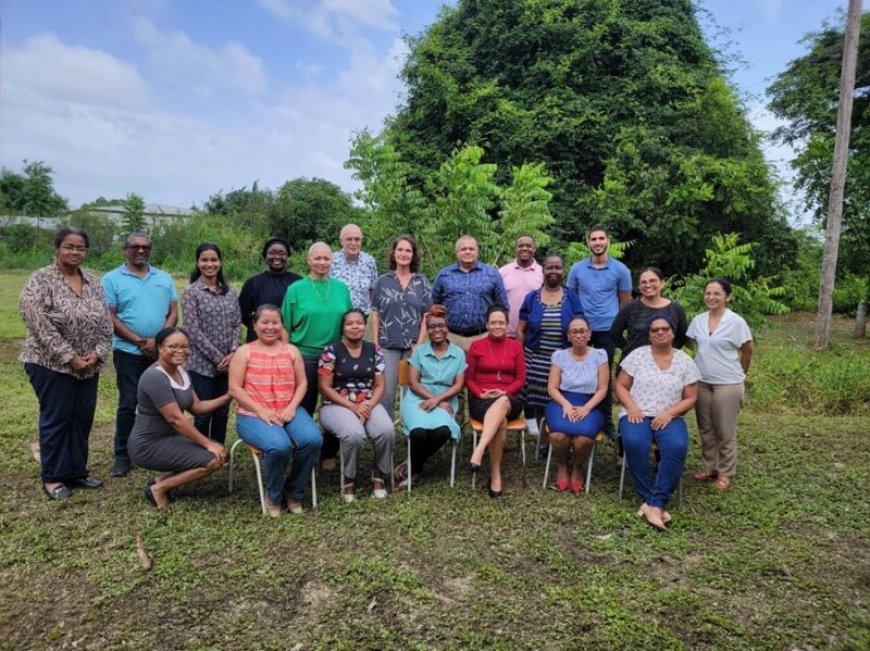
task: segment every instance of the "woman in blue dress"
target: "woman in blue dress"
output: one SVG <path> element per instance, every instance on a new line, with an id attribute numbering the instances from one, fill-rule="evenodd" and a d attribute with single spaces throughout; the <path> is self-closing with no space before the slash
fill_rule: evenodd
<path id="1" fill-rule="evenodd" d="M 420 481 L 424 462 L 450 439 L 459 441 L 460 429 L 455 417 L 458 407 L 458 394 L 462 391 L 466 366 L 465 352 L 447 340 L 447 310 L 442 306 L 436 304 L 424 318 L 430 341 L 415 348 L 410 358 L 409 385 L 404 394 L 400 411 L 405 435 L 410 437 L 411 453 L 411 468 L 402 463 L 396 470 L 396 478 L 400 481 L 398 488 L 406 487 L 409 473 L 413 485 Z"/>

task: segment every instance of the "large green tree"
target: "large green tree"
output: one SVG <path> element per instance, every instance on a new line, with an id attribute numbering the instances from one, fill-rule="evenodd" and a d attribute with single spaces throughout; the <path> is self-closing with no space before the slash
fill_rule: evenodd
<path id="1" fill-rule="evenodd" d="M 68 210 L 67 201 L 55 191 L 52 176 L 53 172 L 52 168 L 40 161 L 30 161 L 24 160 L 23 174 L 4 168 L 0 172 L 0 212 L 43 217 L 56 216 Z"/>
<path id="2" fill-rule="evenodd" d="M 842 24 L 825 24 L 820 31 L 808 34 L 803 40 L 808 51 L 805 55 L 792 61 L 769 87 L 770 109 L 787 123 L 773 134 L 776 139 L 795 147 L 797 155 L 791 165 L 796 173 L 796 186 L 804 192 L 807 207 L 819 223 L 824 224 L 827 215 L 837 115 L 844 36 Z M 867 262 L 870 257 L 870 12 L 862 15 L 858 55 L 843 213 L 844 225 L 839 262 L 840 272 L 853 272 L 868 279 L 870 272 Z"/>
<path id="3" fill-rule="evenodd" d="M 486 161 L 498 164 L 501 175 L 525 163 L 544 163 L 553 180 L 551 210 L 557 222 L 551 233 L 561 242 L 583 240 L 590 225 L 601 223 L 611 228 L 619 239 L 636 241 L 626 258 L 630 265 L 657 263 L 669 272 L 691 272 L 703 265 L 704 247 L 715 232 L 741 231 L 747 239 L 759 242 L 759 271 L 766 271 L 787 256 L 794 244 L 776 201 L 776 193 L 754 133 L 735 94 L 729 88 L 709 47 L 705 44 L 690 0 L 458 0 L 455 6 L 443 8 L 436 22 L 417 38 L 410 39 L 410 54 L 401 74 L 408 90 L 405 102 L 387 128 L 388 139 L 422 186 L 461 142 L 483 146 Z"/>

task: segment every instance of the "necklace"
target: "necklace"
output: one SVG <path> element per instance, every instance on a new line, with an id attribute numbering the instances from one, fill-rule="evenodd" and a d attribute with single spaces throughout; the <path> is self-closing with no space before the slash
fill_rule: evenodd
<path id="1" fill-rule="evenodd" d="M 309 276 L 308 279 L 312 287 L 315 296 L 319 302 L 324 303 L 328 300 L 331 288 L 331 286 L 328 279 L 325 280 L 326 288 L 325 293 L 320 291 L 316 283 Z"/>
<path id="2" fill-rule="evenodd" d="M 502 350 L 502 354 L 499 361 L 495 364 L 495 356 L 494 351 L 492 347 L 492 339 L 488 339 L 487 342 L 490 355 L 494 362 L 497 371 L 496 376 L 496 381 L 501 383 L 502 375 L 501 367 L 505 366 L 507 351 Z"/>

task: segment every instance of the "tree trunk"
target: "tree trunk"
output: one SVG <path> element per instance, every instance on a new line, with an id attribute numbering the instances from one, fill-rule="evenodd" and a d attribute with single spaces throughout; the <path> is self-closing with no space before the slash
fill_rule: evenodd
<path id="1" fill-rule="evenodd" d="M 826 230 L 819 293 L 819 306 L 816 321 L 816 335 L 815 348 L 819 350 L 827 348 L 830 341 L 831 322 L 833 305 L 833 294 L 842 221 L 843 201 L 851 125 L 852 101 L 855 82 L 856 65 L 861 16 L 861 0 L 850 0 L 844 42 L 840 95 L 838 111 Z"/>
<path id="2" fill-rule="evenodd" d="M 856 338 L 866 338 L 866 302 L 862 300 L 858 305 L 855 324 L 854 333 Z"/>

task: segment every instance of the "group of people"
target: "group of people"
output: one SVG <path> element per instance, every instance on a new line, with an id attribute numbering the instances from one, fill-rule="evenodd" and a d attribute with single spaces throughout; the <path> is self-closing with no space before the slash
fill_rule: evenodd
<path id="1" fill-rule="evenodd" d="M 548 254 L 538 265 L 533 238 L 524 235 L 516 241 L 516 258 L 498 270 L 479 261 L 477 241 L 467 234 L 456 241 L 456 262 L 439 271 L 432 284 L 419 272 L 420 256 L 414 237 L 402 234 L 392 242 L 386 274 L 378 275 L 374 259 L 362 250 L 362 230 L 350 223 L 341 230 L 339 251 L 320 241 L 308 248 L 306 277 L 288 271 L 289 243 L 273 237 L 261 249 L 267 270 L 246 280 L 238 296 L 224 278 L 220 247 L 206 242 L 195 251 L 195 266 L 181 299 L 184 328 L 178 328 L 177 294 L 170 276 L 149 264 L 152 243 L 145 233 L 131 233 L 124 242 L 125 262 L 99 280 L 81 268 L 90 244 L 86 232 L 66 226 L 56 234 L 54 263 L 31 274 L 21 295 L 20 311 L 28 330 L 22 360 L 40 403 L 40 447 L 44 490 L 50 499 L 68 499 L 73 488 L 97 488 L 103 483 L 89 474 L 87 440 L 94 414 L 98 376 L 111 350 L 119 391 L 112 476 L 125 476 L 133 464 L 163 473 L 150 480 L 143 494 L 156 507 L 168 506 L 172 489 L 213 473 L 227 461 L 225 442 L 230 400 L 237 402 L 237 435 L 264 455 L 267 513 L 301 512 L 307 479 L 316 463 L 330 470 L 341 452 L 343 501 L 355 499 L 358 456 L 369 438 L 373 445 L 372 495 L 383 499 L 391 471 L 400 488 L 421 481 L 425 461 L 448 441 L 459 441 L 463 394 L 481 435 L 468 463 L 471 473 L 479 472 L 488 453 L 490 497 L 502 499 L 501 460 L 508 422 L 524 413 L 529 429 L 553 449 L 559 464 L 554 489 L 578 492 L 584 487 L 581 469 L 599 432 L 618 438 L 642 506 L 638 514 L 659 529 L 671 519 L 665 508 L 681 476 L 689 444 L 684 414 L 696 408 L 704 466 L 694 477 L 727 490 L 736 472 L 736 422 L 752 352 L 751 332 L 743 319 L 726 307 L 732 291 L 727 279 L 712 279 L 705 288 L 706 311 L 688 322 L 681 305 L 662 296 L 663 275 L 655 268 L 642 269 L 633 301 L 630 270 L 608 254 L 609 238 L 604 228 L 593 228 L 587 240 L 591 256 L 574 264 L 566 278 L 562 257 Z M 398 422 L 410 445 L 409 463 L 392 467 L 392 450 Z M 623 349 L 614 390 L 621 406 L 618 430 L 612 423 L 612 365 L 616 347 Z M 399 366 L 409 368 L 396 419 Z M 698 348 L 694 360 L 679 350 L 688 340 Z M 654 471 L 648 456 L 654 442 L 660 459 Z"/>

